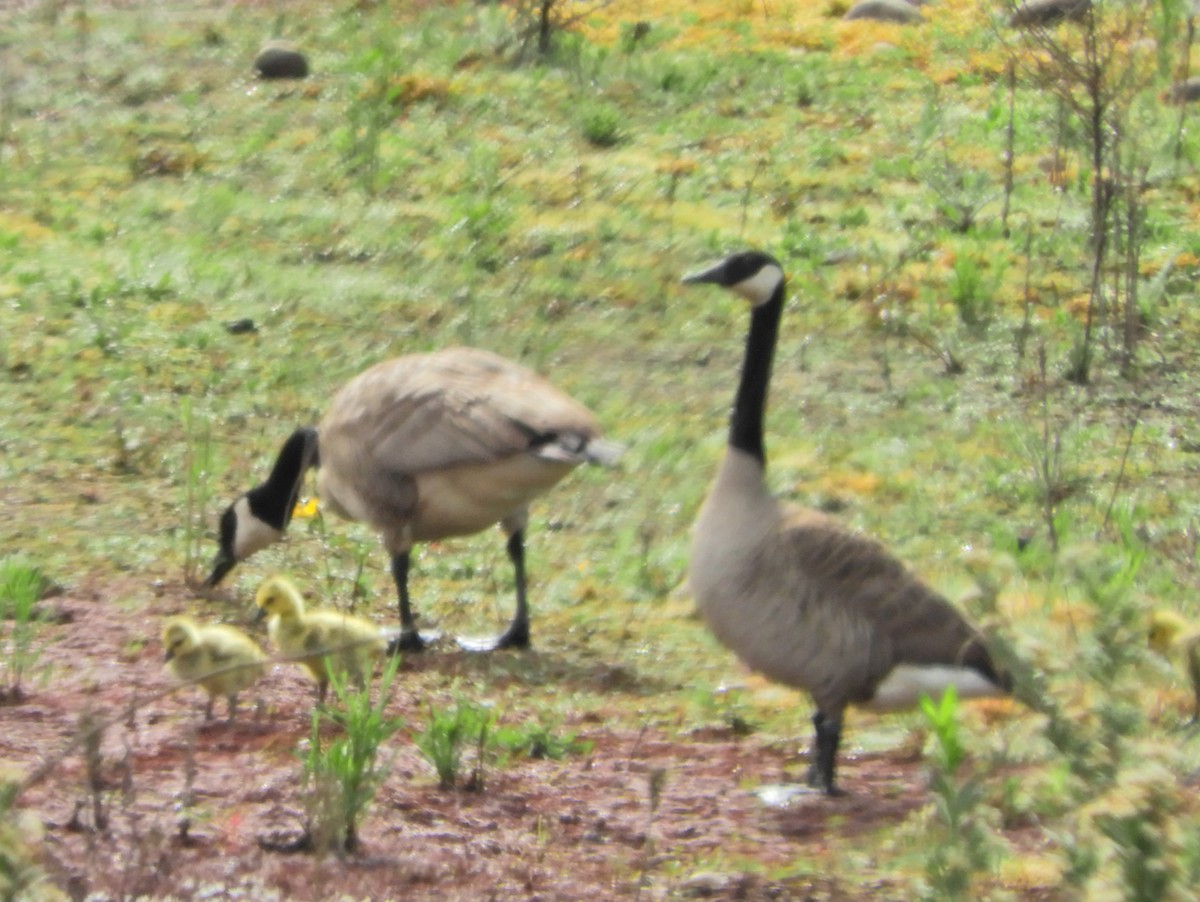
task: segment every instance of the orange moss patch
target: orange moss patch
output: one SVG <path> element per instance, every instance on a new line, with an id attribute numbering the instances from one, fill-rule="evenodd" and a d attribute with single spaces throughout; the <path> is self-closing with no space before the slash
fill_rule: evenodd
<path id="1" fill-rule="evenodd" d="M 872 473 L 837 470 L 826 473 L 820 478 L 818 485 L 822 492 L 835 495 L 850 494 L 861 496 L 867 496 L 875 494 L 883 481 L 878 476 Z"/>
<path id="2" fill-rule="evenodd" d="M 926 43 L 913 27 L 862 20 L 844 23 L 840 18 L 850 4 L 808 3 L 782 6 L 745 0 L 730 3 L 723 0 L 666 0 L 652 5 L 641 0 L 617 0 L 596 10 L 574 28 L 592 42 L 610 46 L 620 43 L 624 29 L 637 22 L 670 22 L 673 35 L 664 46 L 679 48 L 701 47 L 726 52 L 743 52 L 754 49 L 833 51 L 837 55 L 850 57 L 893 46 L 922 57 Z M 939 31 L 952 37 L 969 35 L 985 14 L 986 7 L 978 0 L 944 0 L 924 13 L 928 24 L 936 21 Z M 729 40 L 732 32 L 738 40 Z"/>
<path id="3" fill-rule="evenodd" d="M 53 231 L 28 216 L 12 212 L 0 212 L 0 233 L 4 233 L 38 241 L 52 237 Z"/>
<path id="4" fill-rule="evenodd" d="M 999 878 L 1001 885 L 1007 889 L 1031 892 L 1042 890 L 1052 890 L 1060 885 L 1062 878 L 1061 866 L 1057 862 L 1046 858 L 1025 855 L 1001 862 Z"/>
<path id="5" fill-rule="evenodd" d="M 656 167 L 658 172 L 677 178 L 691 174 L 699 167 L 695 160 L 684 158 L 672 158 L 663 161 Z"/>
<path id="6" fill-rule="evenodd" d="M 972 714 L 987 726 L 992 726 L 1016 717 L 1024 716 L 1025 708 L 1014 699 L 1006 697 L 999 698 L 983 698 L 970 700 L 970 709 Z"/>
<path id="7" fill-rule="evenodd" d="M 1062 306 L 1063 310 L 1078 319 L 1082 319 L 1086 318 L 1091 296 L 1087 294 L 1078 294 L 1067 300 Z"/>
<path id="8" fill-rule="evenodd" d="M 394 78 L 391 84 L 393 93 L 391 99 L 394 104 L 405 107 L 426 101 L 431 101 L 439 104 L 445 102 L 453 92 L 452 83 L 445 79 L 408 73 Z"/>

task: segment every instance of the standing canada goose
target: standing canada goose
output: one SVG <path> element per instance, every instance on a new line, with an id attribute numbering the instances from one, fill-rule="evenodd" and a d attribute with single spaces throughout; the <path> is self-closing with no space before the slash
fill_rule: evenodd
<path id="1" fill-rule="evenodd" d="M 475 650 L 529 646 L 529 621 L 524 564 L 524 540 L 529 504 L 582 462 L 613 464 L 621 452 L 620 446 L 600 440 L 600 428 L 591 412 L 532 371 L 484 350 L 451 348 L 404 356 L 369 367 L 336 394 L 318 429 L 300 428 L 285 443 L 267 481 L 236 500 L 221 516 L 219 551 L 207 584 L 214 585 L 240 561 L 283 537 L 307 467 L 318 466 L 318 491 L 323 504 L 341 517 L 368 522 L 382 535 L 398 593 L 401 630 L 394 649 L 419 650 L 426 644 L 415 623 L 407 585 L 413 543 L 472 534 L 498 522 L 507 535 L 507 552 L 515 570 L 516 610 L 508 629 L 496 639 L 458 640 L 466 647 Z"/>
<path id="2" fill-rule="evenodd" d="M 214 698 L 220 694 L 228 699 L 228 720 L 234 721 L 238 693 L 248 688 L 261 677 L 266 656 L 252 639 L 236 628 L 221 624 L 200 625 L 188 615 L 170 617 L 163 625 L 162 634 L 166 665 L 172 674 L 181 681 L 197 681 L 209 695 L 205 711 L 206 720 L 212 720 Z"/>
<path id="3" fill-rule="evenodd" d="M 379 627 L 370 620 L 333 609 L 307 610 L 301 593 L 290 580 L 282 576 L 274 576 L 265 581 L 257 591 L 255 600 L 259 619 L 268 618 L 268 634 L 272 643 L 284 656 L 296 658 L 317 683 L 319 701 L 324 701 L 329 681 L 327 662 L 335 669 L 346 674 L 361 686 L 370 674 L 375 658 L 387 650 L 387 641 Z"/>
<path id="4" fill-rule="evenodd" d="M 751 321 L 729 429 L 727 450 L 695 525 L 689 580 L 698 608 L 717 638 L 751 668 L 777 681 L 807 691 L 815 701 L 815 744 L 807 782 L 831 795 L 840 794 L 834 780 L 844 709 L 851 703 L 883 710 L 913 705 L 923 692 L 934 696 L 952 684 L 963 697 L 1006 694 L 1011 686 L 992 660 L 978 631 L 945 600 L 910 573 L 879 544 L 849 531 L 829 516 L 775 500 L 767 489 L 763 421 L 774 350 L 785 297 L 785 277 L 779 262 L 763 252 L 747 251 L 731 255 L 714 266 L 684 278 L 685 284 L 711 283 L 734 291 L 751 304 Z"/>
<path id="5" fill-rule="evenodd" d="M 1193 714 L 1191 720 L 1193 724 L 1200 721 L 1200 628 L 1171 611 L 1159 610 L 1152 613 L 1148 637 L 1148 643 L 1152 649 L 1166 657 L 1177 651 L 1183 656 L 1194 695 Z"/>

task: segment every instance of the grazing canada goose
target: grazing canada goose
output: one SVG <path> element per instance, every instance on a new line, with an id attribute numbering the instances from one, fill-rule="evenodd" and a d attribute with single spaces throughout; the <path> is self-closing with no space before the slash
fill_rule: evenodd
<path id="1" fill-rule="evenodd" d="M 236 628 L 221 624 L 200 625 L 188 615 L 170 617 L 163 625 L 162 634 L 166 664 L 173 676 L 182 681 L 196 681 L 209 693 L 204 715 L 208 721 L 212 719 L 214 698 L 219 694 L 228 698 L 228 720 L 234 721 L 238 693 L 248 688 L 261 677 L 266 656 L 252 639 Z"/>
<path id="2" fill-rule="evenodd" d="M 332 609 L 307 610 L 301 593 L 290 580 L 282 576 L 273 576 L 264 582 L 257 591 L 255 600 L 259 619 L 268 618 L 268 635 L 273 645 L 285 656 L 298 659 L 298 663 L 309 672 L 318 685 L 319 700 L 324 701 L 329 681 L 327 661 L 337 670 L 345 673 L 361 686 L 373 668 L 374 660 L 387 649 L 387 640 L 378 626 L 370 620 Z"/>
<path id="3" fill-rule="evenodd" d="M 763 252 L 735 253 L 710 268 L 684 278 L 685 284 L 710 283 L 730 289 L 751 303 L 751 321 L 729 429 L 727 450 L 695 525 L 689 580 L 699 610 L 718 639 L 754 670 L 785 684 L 806 690 L 814 699 L 816 740 L 807 782 L 831 795 L 837 794 L 835 768 L 844 710 L 850 703 L 886 710 L 915 704 L 921 693 L 937 694 L 952 684 L 963 697 L 1006 694 L 1011 683 L 990 658 L 979 632 L 946 601 L 911 574 L 879 544 L 849 531 L 829 516 L 775 500 L 766 486 L 763 420 L 776 340 L 785 297 L 785 277 L 779 262 Z"/>
<path id="4" fill-rule="evenodd" d="M 1200 722 L 1200 628 L 1173 612 L 1167 611 L 1157 611 L 1152 614 L 1148 638 L 1148 642 L 1151 648 L 1166 657 L 1177 651 L 1183 655 L 1194 694 L 1194 705 L 1191 723 Z"/>
<path id="5" fill-rule="evenodd" d="M 318 429 L 297 429 L 284 445 L 267 481 L 236 500 L 222 515 L 219 549 L 208 584 L 213 586 L 240 561 L 284 536 L 306 467 L 318 466 L 318 488 L 322 503 L 344 518 L 368 522 L 379 532 L 390 555 L 398 594 L 401 631 L 394 648 L 417 651 L 427 643 L 416 627 L 407 587 L 413 543 L 472 534 L 498 522 L 507 534 L 507 552 L 515 570 L 516 610 L 510 625 L 498 639 L 458 640 L 469 649 L 529 646 L 529 621 L 524 563 L 524 537 L 530 501 L 552 487 L 580 462 L 613 464 L 623 449 L 599 438 L 600 428 L 591 412 L 527 368 L 480 349 L 452 348 L 429 353 L 408 355 L 377 364 L 353 379 L 335 396 Z"/>

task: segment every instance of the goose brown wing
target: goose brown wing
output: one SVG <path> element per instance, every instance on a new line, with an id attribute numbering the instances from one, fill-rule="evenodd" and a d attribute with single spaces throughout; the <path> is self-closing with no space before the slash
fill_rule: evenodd
<path id="1" fill-rule="evenodd" d="M 817 596 L 844 608 L 871 624 L 882 655 L 891 659 L 887 666 L 903 663 L 918 665 L 958 665 L 972 668 L 1000 686 L 1007 686 L 1007 680 L 991 658 L 979 632 L 950 602 L 924 584 L 878 542 L 847 530 L 831 518 L 810 515 L 793 524 L 789 530 L 800 566 Z"/>
<path id="2" fill-rule="evenodd" d="M 454 348 L 429 354 L 402 357 L 373 366 L 346 385 L 336 397 L 321 427 L 322 454 L 335 453 L 342 441 L 370 455 L 381 468 L 400 474 L 413 474 L 427 470 L 487 462 L 528 451 L 565 435 L 587 438 L 600 432 L 592 413 L 533 372 L 496 355 L 473 349 Z"/>
<path id="3" fill-rule="evenodd" d="M 909 574 L 906 583 L 880 608 L 881 621 L 886 623 L 897 663 L 954 665 L 971 668 L 998 686 L 1011 689 L 1008 678 L 994 662 L 979 631 L 947 600 L 930 589 Z"/>

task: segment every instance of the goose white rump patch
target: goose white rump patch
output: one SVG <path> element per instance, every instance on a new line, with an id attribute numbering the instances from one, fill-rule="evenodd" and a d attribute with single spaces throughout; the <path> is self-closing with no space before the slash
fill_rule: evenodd
<path id="1" fill-rule="evenodd" d="M 917 704 L 922 693 L 936 701 L 951 684 L 955 687 L 960 698 L 999 696 L 1005 694 L 1003 690 L 974 669 L 944 665 L 917 666 L 905 664 L 895 667 L 878 687 L 872 699 L 862 706 L 874 710 L 891 710 L 911 707 Z"/>

